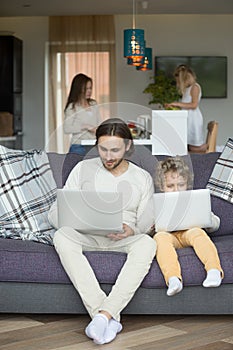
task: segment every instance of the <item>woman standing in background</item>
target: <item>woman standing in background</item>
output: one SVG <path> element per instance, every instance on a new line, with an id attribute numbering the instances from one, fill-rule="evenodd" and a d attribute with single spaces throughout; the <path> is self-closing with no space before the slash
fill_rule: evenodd
<path id="1" fill-rule="evenodd" d="M 167 107 L 177 107 L 188 110 L 188 127 L 187 125 L 188 137 L 187 141 L 188 143 L 188 150 L 192 152 L 205 152 L 207 148 L 206 142 L 204 144 L 203 131 L 203 117 L 201 112 L 199 108 L 199 104 L 202 94 L 200 85 L 196 82 L 196 76 L 193 70 L 189 67 L 185 65 L 179 65 L 175 70 L 174 75 L 176 80 L 177 88 L 182 96 L 181 101 L 179 102 L 173 102 L 167 105 Z"/>
<path id="2" fill-rule="evenodd" d="M 87 154 L 88 147 L 81 145 L 81 140 L 95 139 L 95 134 L 97 126 L 101 123 L 99 111 L 96 100 L 91 98 L 93 82 L 91 78 L 81 73 L 73 78 L 69 94 L 65 108 L 64 133 L 67 134 L 72 134 L 71 143 L 70 147 L 69 152 L 76 153 L 83 155 Z"/>

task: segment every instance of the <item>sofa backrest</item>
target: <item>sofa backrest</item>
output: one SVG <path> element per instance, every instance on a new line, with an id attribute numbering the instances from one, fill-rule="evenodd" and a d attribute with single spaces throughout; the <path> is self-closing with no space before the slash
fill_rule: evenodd
<path id="1" fill-rule="evenodd" d="M 216 162 L 220 155 L 217 151 L 213 153 L 201 154 L 191 154 L 191 158 L 194 172 L 194 188 L 198 189 L 199 188 L 205 188 L 209 179 L 211 175 Z M 233 235 L 233 205 L 229 202 L 218 197 L 212 195 L 211 198 L 212 210 L 215 214 L 219 216 L 221 220 L 221 222 L 219 230 L 211 234 L 211 236 L 229 235 Z"/>
<path id="2" fill-rule="evenodd" d="M 49 160 L 51 168 L 53 172 L 54 178 L 56 182 L 58 188 L 62 188 L 65 183 L 68 176 L 70 172 L 77 163 L 83 159 L 83 157 L 79 155 L 74 153 L 60 154 L 53 152 L 49 152 L 48 155 Z"/>
<path id="3" fill-rule="evenodd" d="M 194 175 L 194 189 L 205 188 L 220 153 L 216 152 L 215 153 L 199 154 L 193 154 L 183 157 L 188 157 L 192 164 Z M 63 187 L 70 172 L 77 163 L 83 159 L 83 157 L 73 153 L 64 154 L 52 153 L 48 153 L 50 163 L 58 188 Z M 212 211 L 221 218 L 221 224 L 219 230 L 211 234 L 211 236 L 229 235 L 233 233 L 233 205 L 227 201 L 211 195 Z M 154 179 L 155 173 L 155 168 L 158 160 L 164 159 L 167 156 L 152 156 L 150 150 L 140 146 L 136 146 L 134 154 L 128 158 L 128 160 L 148 171 Z"/>

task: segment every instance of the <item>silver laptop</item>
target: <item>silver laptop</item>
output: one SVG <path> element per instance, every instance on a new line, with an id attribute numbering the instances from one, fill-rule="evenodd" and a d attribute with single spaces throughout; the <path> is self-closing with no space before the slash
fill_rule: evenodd
<path id="1" fill-rule="evenodd" d="M 154 194 L 155 222 L 155 228 L 156 232 L 163 231 L 169 232 L 183 230 L 188 229 L 193 227 L 197 227 L 204 228 L 211 227 L 211 206 L 210 191 L 207 189 L 200 189 L 194 190 L 177 192 L 155 193 Z"/>
<path id="2" fill-rule="evenodd" d="M 123 231 L 122 226 L 122 210 L 123 206 L 122 201 L 122 193 L 112 192 L 78 191 L 80 190 L 62 189 L 58 189 L 57 192 L 58 218 L 58 223 L 59 227 L 65 226 L 69 226 L 77 230 L 82 233 L 101 235 L 106 235 L 110 233 L 121 232 Z"/>

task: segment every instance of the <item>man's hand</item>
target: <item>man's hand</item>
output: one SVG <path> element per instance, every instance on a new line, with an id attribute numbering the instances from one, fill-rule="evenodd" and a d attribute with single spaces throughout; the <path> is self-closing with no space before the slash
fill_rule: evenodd
<path id="1" fill-rule="evenodd" d="M 134 235 L 134 230 L 126 224 L 123 224 L 123 233 L 112 233 L 108 235 L 107 236 L 107 237 L 114 241 L 118 241 L 128 237 Z"/>

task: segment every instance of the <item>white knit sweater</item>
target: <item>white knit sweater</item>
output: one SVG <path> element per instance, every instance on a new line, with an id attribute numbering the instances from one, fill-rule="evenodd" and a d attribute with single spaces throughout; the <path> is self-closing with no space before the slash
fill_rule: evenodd
<path id="1" fill-rule="evenodd" d="M 153 200 L 153 194 L 154 190 L 153 183 L 151 176 L 148 172 L 135 165 L 130 163 L 127 171 L 121 175 L 116 177 L 109 171 L 105 169 L 100 158 L 94 158 L 79 162 L 72 170 L 68 178 L 64 187 L 68 189 L 90 190 L 101 191 L 114 191 L 123 193 L 123 222 L 133 229 L 135 235 L 140 234 L 146 234 L 154 223 Z M 54 227 L 57 227 L 57 203 L 55 202 L 52 206 L 49 213 L 49 220 Z"/>

